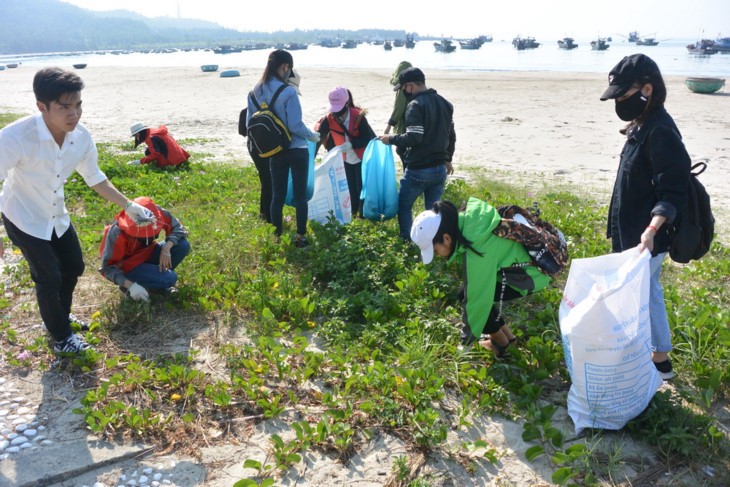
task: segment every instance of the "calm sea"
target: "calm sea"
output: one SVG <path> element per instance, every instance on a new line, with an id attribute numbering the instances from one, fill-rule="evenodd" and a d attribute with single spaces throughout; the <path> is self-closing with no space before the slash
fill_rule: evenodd
<path id="1" fill-rule="evenodd" d="M 624 41 L 613 42 L 607 51 L 594 51 L 590 49 L 590 40 L 576 40 L 580 47 L 569 51 L 558 48 L 557 40 L 538 39 L 542 44 L 538 49 L 517 51 L 508 39 L 484 44 L 479 50 L 457 50 L 449 54 L 435 52 L 432 41 L 419 41 L 414 49 L 395 47 L 390 51 L 385 51 L 382 46 L 362 44 L 354 49 L 311 47 L 305 50 L 293 51 L 295 65 L 299 67 L 338 68 L 354 67 L 392 70 L 403 59 L 424 69 L 471 70 L 478 71 L 541 71 L 606 73 L 625 55 L 642 52 L 654 59 L 665 75 L 730 77 L 730 53 L 701 56 L 689 54 L 685 46 L 693 40 L 663 40 L 656 46 L 640 46 Z M 105 54 L 85 53 L 57 55 L 36 55 L 22 56 L 0 55 L 0 65 L 19 61 L 28 66 L 59 65 L 86 63 L 90 66 L 172 67 L 198 66 L 204 64 L 218 64 L 220 69 L 237 68 L 262 68 L 269 50 L 257 50 L 226 54 L 215 54 L 211 51 L 198 50 L 167 53 L 141 53 Z"/>

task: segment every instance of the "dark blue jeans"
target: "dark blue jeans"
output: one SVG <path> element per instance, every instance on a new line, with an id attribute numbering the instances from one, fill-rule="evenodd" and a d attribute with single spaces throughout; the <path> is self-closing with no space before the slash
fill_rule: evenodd
<path id="1" fill-rule="evenodd" d="M 165 242 L 158 242 L 155 250 L 149 259 L 145 263 L 141 264 L 124 275 L 127 279 L 138 284 L 147 289 L 166 289 L 175 285 L 179 276 L 173 271 L 190 252 L 190 245 L 187 239 L 183 238 L 175 245 L 170 249 L 171 259 L 171 269 L 160 271 L 159 264 L 160 253 Z"/>
<path id="2" fill-rule="evenodd" d="M 444 190 L 447 173 L 446 166 L 443 164 L 435 167 L 420 169 L 414 169 L 406 168 L 403 177 L 400 182 L 399 201 L 398 218 L 400 230 L 400 236 L 405 240 L 410 241 L 410 232 L 413 220 L 412 209 L 417 198 L 422 194 L 424 195 L 425 209 L 428 210 L 432 209 L 435 202 L 441 199 Z"/>
<path id="3" fill-rule="evenodd" d="M 65 340 L 72 332 L 69 320 L 74 289 L 85 268 L 83 257 L 77 234 L 72 224 L 60 238 L 54 231 L 50 241 L 37 238 L 23 232 L 3 215 L 3 221 L 8 236 L 14 245 L 20 249 L 29 266 L 35 289 L 40 315 L 46 327 L 56 341 Z"/>
<path id="4" fill-rule="evenodd" d="M 271 222 L 275 227 L 275 235 L 281 235 L 283 224 L 283 209 L 287 194 L 289 171 L 291 170 L 295 206 L 297 234 L 302 235 L 306 234 L 306 229 L 308 214 L 307 187 L 309 159 L 309 153 L 307 148 L 289 149 L 273 156 L 269 159 L 272 185 L 271 216 Z"/>

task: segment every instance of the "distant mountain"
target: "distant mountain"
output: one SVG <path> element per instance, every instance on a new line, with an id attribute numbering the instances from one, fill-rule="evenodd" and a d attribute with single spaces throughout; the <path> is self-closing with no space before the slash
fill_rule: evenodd
<path id="1" fill-rule="evenodd" d="M 56 52 L 113 49 L 128 49 L 170 45 L 214 44 L 241 38 L 242 34 L 236 30 L 223 28 L 215 23 L 191 19 L 149 18 L 128 11 L 94 12 L 55 0 L 2 0 L 0 4 L 0 53 Z"/>
<path id="2" fill-rule="evenodd" d="M 297 30 L 290 32 L 243 32 L 225 28 L 215 23 L 201 20 L 164 17 L 150 18 L 125 10 L 99 12 L 87 10 L 56 0 L 0 0 L 0 53 L 11 54 L 105 50 L 127 50 L 169 47 L 212 47 L 221 44 L 240 44 L 264 42 L 271 44 L 293 42 L 315 43 L 322 38 L 334 38 L 360 40 L 405 38 L 405 31 L 362 29 L 357 31 L 335 30 Z"/>

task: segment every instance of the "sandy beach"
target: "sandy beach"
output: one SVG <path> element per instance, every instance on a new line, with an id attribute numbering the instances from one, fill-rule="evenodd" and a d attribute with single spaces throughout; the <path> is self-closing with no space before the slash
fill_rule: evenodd
<path id="1" fill-rule="evenodd" d="M 618 131 L 623 124 L 615 115 L 612 101 L 602 102 L 598 99 L 607 82 L 605 76 L 589 73 L 435 71 L 426 72 L 428 86 L 434 88 L 454 104 L 457 141 L 454 164 L 457 176 L 468 177 L 469 168 L 483 168 L 483 174 L 516 179 L 529 191 L 541 191 L 546 180 L 573 183 L 605 203 L 611 189 L 623 140 Z M 154 70 L 147 68 L 91 66 L 78 72 L 85 81 L 83 122 L 89 127 L 97 142 L 129 142 L 129 126 L 137 120 L 153 125 L 166 124 L 176 138 L 214 139 L 200 148 L 218 162 L 251 162 L 236 126 L 238 114 L 244 103 L 246 95 L 261 75 L 261 69 L 241 69 L 241 77 L 221 79 L 217 73 L 204 73 L 192 66 Z M 726 242 L 730 186 L 730 93 L 726 89 L 714 95 L 694 94 L 684 87 L 684 77 L 667 77 L 668 93 L 667 108 L 677 123 L 693 161 L 709 161 L 709 168 L 701 178 L 712 197 L 720 234 Z M 382 133 L 389 116 L 394 96 L 389 84 L 391 71 L 300 68 L 304 120 L 311 125 L 326 112 L 327 94 L 333 86 L 342 85 L 349 87 L 357 104 L 368 110 L 368 119 L 377 133 Z M 0 72 L 0 110 L 31 114 L 35 108 L 31 80 L 37 68 L 22 65 L 16 69 Z"/>

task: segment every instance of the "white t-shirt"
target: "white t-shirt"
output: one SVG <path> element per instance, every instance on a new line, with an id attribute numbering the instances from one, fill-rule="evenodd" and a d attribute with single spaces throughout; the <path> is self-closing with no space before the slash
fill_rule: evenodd
<path id="1" fill-rule="evenodd" d="M 70 218 L 64 201 L 64 182 L 74 171 L 78 171 L 88 186 L 94 186 L 108 179 L 98 166 L 98 152 L 89 132 L 80 122 L 73 131 L 66 134 L 62 147 L 58 146 L 40 113 L 19 120 L 0 130 L 0 179 L 5 179 L 0 196 L 0 212 L 23 232 L 40 239 L 51 240 L 53 229 L 60 238 L 70 226 Z"/>

